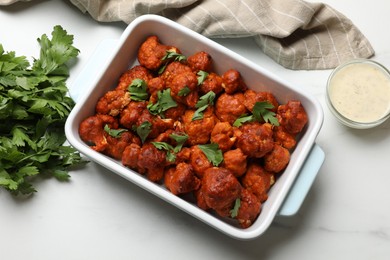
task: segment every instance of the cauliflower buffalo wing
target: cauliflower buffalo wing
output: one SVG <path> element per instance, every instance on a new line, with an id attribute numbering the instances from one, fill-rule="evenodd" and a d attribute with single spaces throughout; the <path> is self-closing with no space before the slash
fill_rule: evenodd
<path id="1" fill-rule="evenodd" d="M 170 168 L 165 172 L 164 181 L 166 187 L 175 195 L 188 193 L 198 189 L 200 185 L 200 180 L 195 176 L 194 171 L 191 165 L 183 162 L 178 164 L 174 167 Z"/>
<path id="2" fill-rule="evenodd" d="M 232 95 L 231 95 L 227 93 L 222 93 L 217 100 L 215 106 L 215 113 L 219 120 L 223 122 L 229 122 L 232 126 L 236 119 L 237 119 L 242 115 L 248 112 L 244 104 L 245 100 L 245 97 L 243 93 L 239 92 Z"/>
<path id="3" fill-rule="evenodd" d="M 219 215 L 224 216 L 229 216 L 230 210 L 233 208 L 235 200 L 240 197 L 242 187 L 237 179 L 229 170 L 224 168 L 213 167 L 206 170 L 202 179 L 201 189 L 203 197 L 208 207 L 216 211 Z"/>
<path id="4" fill-rule="evenodd" d="M 248 123 L 241 126 L 237 132 L 239 133 L 237 139 L 237 144 L 236 142 L 237 147 L 241 149 L 243 153 L 249 156 L 249 157 L 260 158 L 267 154 L 267 153 L 271 152 L 274 146 L 273 132 L 271 124 L 266 123 L 262 124 L 258 122 L 254 122 L 252 123 Z"/>

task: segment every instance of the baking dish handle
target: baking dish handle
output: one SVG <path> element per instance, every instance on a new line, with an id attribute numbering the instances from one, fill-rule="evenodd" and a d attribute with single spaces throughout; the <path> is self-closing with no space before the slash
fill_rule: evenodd
<path id="1" fill-rule="evenodd" d="M 285 200 L 282 205 L 277 214 L 280 216 L 291 216 L 297 213 L 302 204 L 314 181 L 325 159 L 325 155 L 323 150 L 316 144 L 314 144 L 302 168 L 290 190 Z"/>
<path id="2" fill-rule="evenodd" d="M 118 44 L 119 40 L 117 39 L 106 39 L 101 41 L 91 55 L 77 77 L 71 82 L 69 90 L 69 94 L 72 99 L 77 103 L 83 95 L 86 95 L 89 89 L 93 87 L 93 83 L 94 77 L 89 77 L 84 75 L 99 75 L 99 71 L 105 67 L 101 65 L 104 64 L 109 60 L 111 52 L 109 51 L 112 49 Z"/>

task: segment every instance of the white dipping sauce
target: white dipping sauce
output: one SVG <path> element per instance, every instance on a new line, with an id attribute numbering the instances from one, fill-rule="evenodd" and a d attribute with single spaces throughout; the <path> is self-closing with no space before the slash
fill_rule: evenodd
<path id="1" fill-rule="evenodd" d="M 390 110 L 390 76 L 384 69 L 375 64 L 367 63 L 351 63 L 335 72 L 330 81 L 328 88 L 330 101 L 334 107 L 340 114 L 349 119 L 361 123 L 368 123 L 376 121 L 386 116 Z"/>

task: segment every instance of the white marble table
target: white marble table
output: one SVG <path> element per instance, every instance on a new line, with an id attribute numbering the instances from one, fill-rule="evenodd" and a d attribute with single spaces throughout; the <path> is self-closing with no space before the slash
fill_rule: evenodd
<path id="1" fill-rule="evenodd" d="M 258 51 L 252 39 L 216 40 L 261 65 L 316 96 L 323 106 L 325 117 L 324 124 L 317 141 L 326 154 L 326 159 L 302 207 L 294 217 L 278 217 L 264 235 L 252 241 L 239 241 L 226 236 L 121 178 L 92 163 L 84 170 L 71 173 L 72 177 L 70 183 L 61 183 L 54 180 L 39 181 L 35 184 L 39 192 L 25 201 L 15 199 L 4 190 L 0 190 L 0 259 L 96 259 L 299 259 L 390 259 L 390 121 L 377 128 L 369 130 L 353 130 L 340 125 L 326 107 L 324 97 L 326 80 L 331 71 L 291 71 L 280 66 Z M 99 42 L 108 38 L 117 39 L 127 25 L 120 23 L 102 24 L 93 20 L 65 1 L 34 1 L 0 8 L 0 41 L 6 50 L 15 50 L 19 55 L 38 56 L 38 46 L 34 46 L 35 39 L 44 33 L 50 33 L 54 25 L 59 24 L 75 36 L 75 44 L 81 51 L 78 61 L 71 70 L 69 85 L 83 68 Z M 326 2 L 350 18 L 368 38 L 376 51 L 375 59 L 390 68 L 390 39 L 388 29 L 390 22 L 390 4 L 387 0 L 365 1 L 346 0 L 342 1 L 326 0 Z"/>

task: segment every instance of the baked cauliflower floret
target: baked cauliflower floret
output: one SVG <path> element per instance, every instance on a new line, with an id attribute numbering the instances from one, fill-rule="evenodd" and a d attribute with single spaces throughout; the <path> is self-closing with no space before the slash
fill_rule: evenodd
<path id="1" fill-rule="evenodd" d="M 193 115 L 194 117 L 195 110 L 186 110 L 182 118 L 185 132 L 188 134 L 188 143 L 190 146 L 198 144 L 205 144 L 209 142 L 211 133 L 214 126 L 216 122 L 214 114 L 212 108 L 207 108 L 202 119 L 193 120 Z"/>
<path id="2" fill-rule="evenodd" d="M 215 104 L 215 113 L 219 120 L 223 122 L 229 122 L 232 126 L 235 121 L 238 118 L 242 115 L 248 112 L 244 104 L 245 98 L 243 93 L 238 93 L 231 95 L 226 93 L 222 93 L 217 100 Z"/>
<path id="3" fill-rule="evenodd" d="M 265 170 L 275 173 L 278 173 L 285 169 L 288 164 L 290 160 L 290 152 L 285 148 L 278 144 L 275 144 L 273 150 L 269 153 L 264 156 L 264 166 Z"/>
<path id="4" fill-rule="evenodd" d="M 113 117 L 108 115 L 104 115 L 96 114 L 98 115 L 91 116 L 85 119 L 80 123 L 79 130 L 79 134 L 81 139 L 86 143 L 94 150 L 99 152 L 103 152 L 107 147 L 108 143 L 106 138 L 108 134 L 104 129 L 106 125 L 110 128 L 114 129 L 118 128 L 118 124 L 117 120 Z"/>
<path id="5" fill-rule="evenodd" d="M 236 146 L 242 150 L 244 154 L 248 155 L 249 157 L 260 158 L 262 157 L 273 149 L 274 145 L 272 126 L 267 123 L 263 124 L 256 122 L 248 123 L 242 125 L 239 129 L 237 139 Z"/>
<path id="6" fill-rule="evenodd" d="M 141 45 L 138 52 L 138 60 L 141 65 L 150 70 L 155 71 L 159 69 L 159 68 L 167 61 L 163 59 L 167 52 L 168 51 L 177 52 L 175 53 L 180 53 L 180 50 L 178 48 L 161 44 L 159 38 L 154 35 L 148 37 Z"/>
<path id="7" fill-rule="evenodd" d="M 279 118 L 280 125 L 282 125 L 286 130 L 288 132 L 292 134 L 297 134 L 302 131 L 303 127 L 307 124 L 308 118 L 306 112 L 300 101 L 295 101 L 291 100 L 293 101 L 289 101 L 284 105 L 280 105 L 278 108 L 277 114 Z"/>
<path id="8" fill-rule="evenodd" d="M 222 86 L 224 89 L 226 93 L 231 94 L 235 93 L 239 91 L 241 92 L 246 91 L 247 87 L 241 75 L 237 70 L 233 69 L 229 69 L 222 75 L 222 79 L 223 81 Z"/>
<path id="9" fill-rule="evenodd" d="M 243 177 L 241 182 L 243 187 L 250 191 L 258 198 L 260 202 L 264 202 L 268 197 L 268 191 L 275 181 L 274 175 L 263 168 L 263 167 L 256 163 L 251 163 L 248 168 L 247 172 Z"/>
<path id="10" fill-rule="evenodd" d="M 196 72 L 200 70 L 208 72 L 211 71 L 212 65 L 212 57 L 207 53 L 203 51 L 202 51 L 195 53 L 187 58 L 188 65 L 192 68 L 192 70 Z"/>
<path id="11" fill-rule="evenodd" d="M 221 216 L 230 216 L 230 211 L 234 206 L 235 200 L 240 197 L 242 187 L 236 177 L 228 170 L 224 168 L 213 167 L 207 170 L 204 174 L 202 181 L 201 190 L 205 201 L 208 207 L 214 210 Z"/>
<path id="12" fill-rule="evenodd" d="M 198 189 L 200 185 L 200 181 L 195 175 L 193 169 L 191 165 L 186 163 L 180 163 L 173 167 L 169 168 L 165 173 L 164 181 L 165 185 L 172 193 L 176 195 L 188 193 Z"/>
<path id="13" fill-rule="evenodd" d="M 96 105 L 96 112 L 99 114 L 103 114 L 112 116 L 116 116 L 121 113 L 122 110 L 129 104 L 131 100 L 130 98 L 130 94 L 128 91 L 119 89 L 114 89 L 116 90 L 109 91 L 101 97 L 98 101 Z"/>
<path id="14" fill-rule="evenodd" d="M 240 199 L 240 205 L 236 218 L 238 221 L 239 225 L 243 228 L 247 228 L 251 226 L 256 219 L 260 213 L 261 209 L 261 203 L 257 197 L 250 191 L 246 189 L 242 189 Z"/>
<path id="15" fill-rule="evenodd" d="M 214 127 L 211 133 L 211 137 L 210 139 L 212 143 L 216 143 L 218 144 L 220 149 L 224 152 L 228 151 L 232 148 L 236 141 L 236 137 L 234 135 L 234 130 L 232 126 L 231 126 L 229 122 L 217 122 Z"/>
<path id="16" fill-rule="evenodd" d="M 133 81 L 133 80 L 138 79 L 145 81 L 147 84 L 153 77 L 153 75 L 149 70 L 142 66 L 138 65 L 137 65 L 126 71 L 120 76 L 118 85 L 117 85 L 116 89 L 127 90 L 128 90 L 129 85 L 131 85 Z"/>

